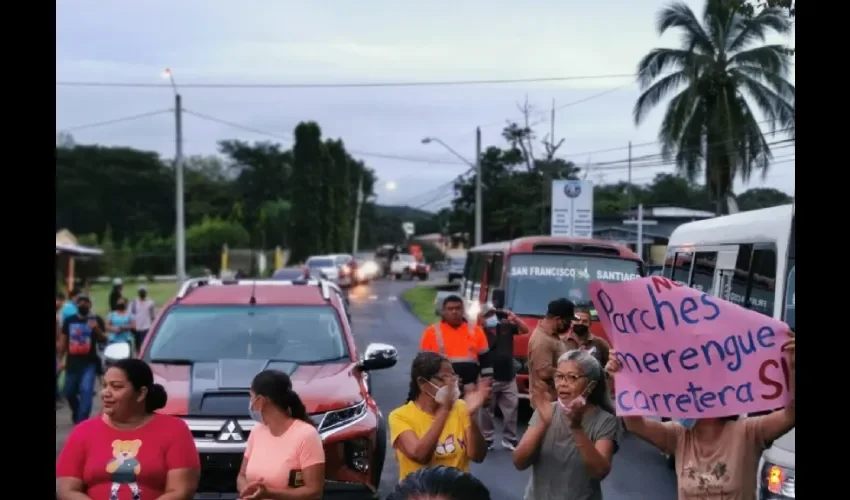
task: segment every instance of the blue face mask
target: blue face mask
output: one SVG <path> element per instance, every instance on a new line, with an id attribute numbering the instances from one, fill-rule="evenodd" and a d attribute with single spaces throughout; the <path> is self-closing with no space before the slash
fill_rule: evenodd
<path id="1" fill-rule="evenodd" d="M 485 327 L 489 328 L 493 328 L 497 326 L 499 322 L 498 318 L 494 315 L 495 316 L 488 317 L 485 321 Z"/>
<path id="2" fill-rule="evenodd" d="M 685 418 L 683 419 L 677 419 L 677 422 L 684 428 L 688 430 L 693 428 L 696 422 L 696 419 L 692 418 Z"/>
<path id="3" fill-rule="evenodd" d="M 263 423 L 263 418 L 261 412 L 257 411 L 256 411 L 252 408 L 254 403 L 257 399 L 257 397 L 249 402 L 249 413 L 252 419 L 255 421 L 259 423 Z"/>

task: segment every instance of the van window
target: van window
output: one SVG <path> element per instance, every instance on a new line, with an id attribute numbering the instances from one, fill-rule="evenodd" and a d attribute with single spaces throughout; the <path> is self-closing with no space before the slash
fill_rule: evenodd
<path id="1" fill-rule="evenodd" d="M 489 279 L 488 279 L 490 287 L 501 287 L 501 281 L 503 265 L 503 253 L 494 253 L 492 258 L 492 262 L 491 273 Z"/>
<path id="2" fill-rule="evenodd" d="M 793 331 L 795 328 L 795 265 L 792 260 L 786 283 L 785 314 L 785 321 Z"/>
<path id="3" fill-rule="evenodd" d="M 664 277 L 668 279 L 672 279 L 673 266 L 675 257 L 675 252 L 671 250 L 666 254 L 663 268 L 661 274 Z"/>
<path id="4" fill-rule="evenodd" d="M 694 259 L 693 271 L 690 284 L 691 287 L 705 293 L 712 294 L 714 272 L 717 259 L 717 252 L 696 252 Z"/>
<path id="5" fill-rule="evenodd" d="M 675 255 L 674 259 L 674 263 L 672 267 L 673 271 L 670 279 L 677 282 L 685 284 L 689 283 L 693 254 L 690 252 L 680 252 Z"/>
<path id="6" fill-rule="evenodd" d="M 742 244 L 739 247 L 733 279 L 729 296 L 729 301 L 745 307 L 745 298 L 747 295 L 748 280 L 752 255 L 752 244 Z"/>
<path id="7" fill-rule="evenodd" d="M 477 253 L 469 253 L 467 256 L 462 283 L 461 296 L 470 300 L 472 287 L 472 276 L 475 263 L 479 254 Z"/>
<path id="8" fill-rule="evenodd" d="M 772 248 L 756 248 L 753 252 L 749 284 L 748 303 L 748 308 L 761 313 L 772 317 L 774 312 L 775 296 L 775 286 L 777 263 L 777 258 L 776 251 Z"/>

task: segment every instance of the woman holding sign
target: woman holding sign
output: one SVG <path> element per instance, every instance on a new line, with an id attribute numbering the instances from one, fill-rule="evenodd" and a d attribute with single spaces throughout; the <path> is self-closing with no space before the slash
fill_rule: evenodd
<path id="1" fill-rule="evenodd" d="M 514 466 L 520 471 L 532 466 L 532 475 L 525 493 L 525 500 L 544 500 L 552 498 L 562 498 L 568 500 L 602 500 L 601 482 L 611 470 L 612 458 L 617 446 L 618 424 L 616 417 L 604 409 L 607 405 L 607 391 L 602 367 L 590 352 L 583 350 L 571 350 L 559 357 L 554 377 L 558 399 L 553 403 L 545 382 L 539 381 L 532 389 L 532 397 L 535 410 L 528 427 L 513 455 Z"/>
<path id="2" fill-rule="evenodd" d="M 754 499 L 756 495 L 758 463 L 761 455 L 771 442 L 790 431 L 795 425 L 795 341 L 793 332 L 788 333 L 792 337 L 783 344 L 782 349 L 789 357 L 791 389 L 791 400 L 786 407 L 764 416 L 750 417 L 739 420 L 734 416 L 718 418 L 684 419 L 678 422 L 660 422 L 639 416 L 623 416 L 626 429 L 675 458 L 680 499 L 690 498 L 744 500 Z M 613 375 L 623 368 L 612 350 L 605 370 Z"/>

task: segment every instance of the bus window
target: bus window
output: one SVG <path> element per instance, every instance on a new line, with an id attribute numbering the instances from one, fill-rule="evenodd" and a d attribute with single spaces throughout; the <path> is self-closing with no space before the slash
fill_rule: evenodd
<path id="1" fill-rule="evenodd" d="M 510 257 L 506 271 L 506 307 L 516 314 L 541 317 L 545 314 L 548 303 L 553 299 L 565 297 L 573 301 L 576 305 L 591 306 L 589 286 L 590 281 L 621 282 L 641 277 L 640 262 L 625 259 L 565 254 L 537 254 L 515 254 Z"/>
<path id="2" fill-rule="evenodd" d="M 488 288 L 487 292 L 488 296 L 488 302 L 492 297 L 492 291 L 497 288 L 502 287 L 501 282 L 503 267 L 503 253 L 494 253 L 492 256 L 492 261 L 488 275 Z"/>
<path id="3" fill-rule="evenodd" d="M 472 292 L 471 278 L 474 267 L 474 263 L 478 255 L 477 253 L 469 253 L 466 260 L 460 293 L 462 298 L 471 299 L 471 290 Z"/>
<path id="4" fill-rule="evenodd" d="M 772 317 L 774 314 L 775 292 L 775 283 L 777 264 L 777 258 L 776 251 L 772 248 L 756 248 L 753 252 L 747 302 L 747 308 Z"/>
<path id="5" fill-rule="evenodd" d="M 672 271 L 671 280 L 685 284 L 689 283 L 690 274 L 693 254 L 690 252 L 680 252 L 675 255 L 674 260 L 674 264 L 672 267 Z"/>
<path id="6" fill-rule="evenodd" d="M 476 252 L 473 256 L 471 269 L 468 286 L 467 299 L 478 301 L 479 295 L 480 287 L 489 254 Z"/>
<path id="7" fill-rule="evenodd" d="M 743 244 L 739 246 L 734 275 L 728 300 L 738 305 L 745 306 L 745 299 L 747 292 L 748 279 L 752 254 L 752 244 Z"/>
<path id="8" fill-rule="evenodd" d="M 795 264 L 789 270 L 786 284 L 785 311 L 785 321 L 793 331 L 795 328 Z"/>
<path id="9" fill-rule="evenodd" d="M 694 257 L 694 265 L 690 285 L 691 287 L 707 294 L 711 294 L 715 268 L 717 259 L 717 252 L 697 252 Z"/>
<path id="10" fill-rule="evenodd" d="M 672 279 L 672 272 L 675 260 L 675 250 L 668 250 L 665 259 L 661 275 L 668 279 Z"/>

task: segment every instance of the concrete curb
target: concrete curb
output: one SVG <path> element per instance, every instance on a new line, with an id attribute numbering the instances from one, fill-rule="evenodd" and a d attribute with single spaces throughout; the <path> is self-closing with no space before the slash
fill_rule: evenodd
<path id="1" fill-rule="evenodd" d="M 425 324 L 421 320 L 415 313 L 412 308 L 412 305 L 408 301 L 404 299 L 403 294 L 398 294 L 398 302 L 402 303 L 403 306 L 408 313 L 419 322 L 424 326 Z"/>

